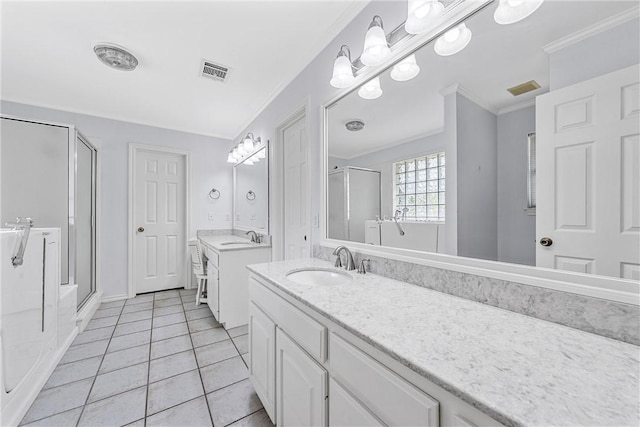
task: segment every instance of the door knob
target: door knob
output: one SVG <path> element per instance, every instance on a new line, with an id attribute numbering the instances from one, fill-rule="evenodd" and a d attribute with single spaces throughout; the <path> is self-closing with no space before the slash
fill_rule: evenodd
<path id="1" fill-rule="evenodd" d="M 540 239 L 540 245 L 547 247 L 551 246 L 553 243 L 552 239 L 548 237 L 544 237 Z"/>
<path id="2" fill-rule="evenodd" d="M 137 231 L 140 232 L 144 232 L 145 228 L 144 230 L 144 227 L 138 227 Z"/>

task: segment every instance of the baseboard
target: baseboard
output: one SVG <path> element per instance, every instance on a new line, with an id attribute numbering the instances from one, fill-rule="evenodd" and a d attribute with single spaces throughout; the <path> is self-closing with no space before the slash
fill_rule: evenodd
<path id="1" fill-rule="evenodd" d="M 129 298 L 128 295 L 129 294 L 123 294 L 119 295 L 116 295 L 107 297 L 103 297 L 101 301 L 102 303 L 106 303 L 116 301 L 127 299 Z"/>
<path id="2" fill-rule="evenodd" d="M 79 333 L 83 332 L 89 322 L 102 302 L 102 292 L 96 292 L 85 304 L 82 308 L 77 314 L 76 320 L 76 324 L 78 328 Z"/>

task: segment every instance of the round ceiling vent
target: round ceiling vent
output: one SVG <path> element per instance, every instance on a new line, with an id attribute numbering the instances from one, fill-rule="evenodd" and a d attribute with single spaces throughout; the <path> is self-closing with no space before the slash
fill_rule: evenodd
<path id="1" fill-rule="evenodd" d="M 365 125 L 364 121 L 358 120 L 353 120 L 346 123 L 345 124 L 346 129 L 349 131 L 359 131 L 363 129 Z"/>
<path id="2" fill-rule="evenodd" d="M 94 47 L 94 51 L 100 61 L 106 65 L 112 68 L 125 71 L 132 71 L 137 67 L 138 61 L 135 56 L 134 56 L 123 48 L 112 44 L 99 44 Z"/>

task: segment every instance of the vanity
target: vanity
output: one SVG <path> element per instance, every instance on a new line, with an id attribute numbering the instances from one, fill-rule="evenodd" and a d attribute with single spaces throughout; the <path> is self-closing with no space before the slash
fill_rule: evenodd
<path id="1" fill-rule="evenodd" d="M 638 425 L 638 373 L 640 369 L 637 346 L 618 341 L 368 273 L 364 275 L 335 268 L 327 261 L 311 259 L 250 265 L 249 292 L 250 379 L 268 414 L 277 425 L 366 425 L 476 426 L 487 425 Z M 302 270 L 305 274 L 291 275 Z"/>
<path id="2" fill-rule="evenodd" d="M 248 320 L 248 272 L 245 268 L 247 264 L 268 262 L 271 258 L 271 243 L 253 243 L 248 239 L 239 237 L 230 233 L 214 235 L 201 234 L 198 238 L 201 244 L 203 256 L 206 260 L 207 270 L 207 303 L 217 321 L 222 324 L 228 329 L 247 324 Z"/>

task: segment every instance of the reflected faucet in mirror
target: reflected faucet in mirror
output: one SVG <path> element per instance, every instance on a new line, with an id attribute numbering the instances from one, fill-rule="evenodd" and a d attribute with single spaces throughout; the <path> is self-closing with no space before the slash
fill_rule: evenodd
<path id="1" fill-rule="evenodd" d="M 251 242 L 254 243 L 261 243 L 261 236 L 257 234 L 254 230 L 250 230 L 245 233 L 245 234 L 250 236 Z"/>

